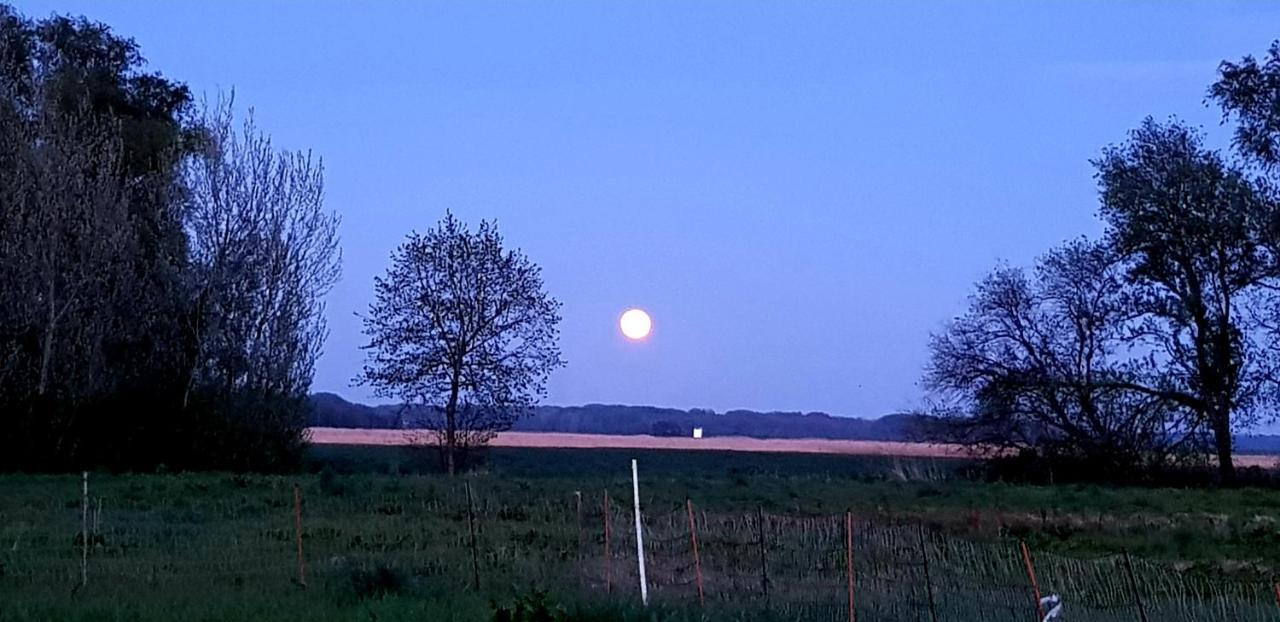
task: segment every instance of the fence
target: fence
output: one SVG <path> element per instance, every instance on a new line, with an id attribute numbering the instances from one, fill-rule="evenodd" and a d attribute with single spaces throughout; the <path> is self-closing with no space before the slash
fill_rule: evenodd
<path id="1" fill-rule="evenodd" d="M 414 579 L 478 591 L 497 584 L 576 586 L 585 598 L 640 600 L 631 502 L 616 489 L 550 499 L 532 490 L 523 497 L 491 494 L 463 482 L 432 483 L 429 488 L 390 488 L 354 498 L 280 481 L 242 493 L 174 483 L 171 490 L 128 495 L 130 485 L 119 480 L 112 498 L 75 494 L 20 512 L 0 504 L 0 602 L 35 601 L 70 592 L 200 594 L 230 589 L 347 589 L 351 569 L 383 565 Z M 1017 539 L 971 540 L 915 523 L 877 522 L 846 514 L 799 516 L 753 511 L 724 513 L 699 511 L 695 501 L 647 513 L 644 522 L 648 598 L 657 605 L 705 609 L 708 615 L 767 610 L 793 620 L 941 620 L 1028 621 L 1042 618 L 1040 596 L 1061 595 L 1064 619 L 1097 621 L 1275 620 L 1279 611 L 1274 586 L 1192 576 L 1121 554 L 1083 559 L 1024 549 Z"/>
<path id="2" fill-rule="evenodd" d="M 1027 571 L 1018 541 L 987 543 L 955 538 L 914 525 L 882 525 L 854 520 L 854 569 L 852 573 L 857 613 L 865 619 L 977 619 L 1021 621 L 1040 618 L 1038 593 Z M 699 558 L 709 607 L 750 602 L 800 619 L 845 619 L 847 615 L 847 524 L 844 516 L 818 517 L 699 513 Z M 1046 593 L 1060 594 L 1070 618 L 1094 621 L 1202 621 L 1208 619 L 1276 619 L 1277 607 L 1265 585 L 1242 582 L 1197 580 L 1148 562 L 1127 562 L 1124 554 L 1084 559 L 1037 553 L 1034 557 L 1034 574 Z M 653 598 L 696 603 L 690 536 L 673 515 L 650 520 L 649 573 Z M 634 573 L 626 573 L 622 586 L 635 580 Z M 764 557 L 758 555 L 762 533 Z M 629 543 L 620 543 L 620 555 Z"/>
<path id="3" fill-rule="evenodd" d="M 776 611 L 791 619 L 849 620 L 848 523 L 845 516 L 800 517 L 762 513 L 730 514 L 696 513 L 699 561 L 695 564 L 689 527 L 676 512 L 648 518 L 646 548 L 651 598 L 659 602 L 698 603 L 695 572 L 700 564 L 707 608 L 752 606 Z M 981 543 L 925 529 L 920 525 L 881 525 L 853 519 L 853 582 L 857 616 L 867 620 L 1041 620 L 1039 591 L 1029 576 L 1019 541 Z M 1084 559 L 1037 553 L 1032 566 L 1038 585 L 1063 599 L 1063 618 L 1095 621 L 1274 620 L 1280 611 L 1267 585 L 1191 578 L 1156 564 L 1127 559 L 1123 554 Z M 591 587 L 607 589 L 610 578 L 615 586 L 632 587 L 636 581 L 633 542 L 615 540 L 613 554 L 614 577 L 605 578 L 600 557 L 586 560 Z"/>

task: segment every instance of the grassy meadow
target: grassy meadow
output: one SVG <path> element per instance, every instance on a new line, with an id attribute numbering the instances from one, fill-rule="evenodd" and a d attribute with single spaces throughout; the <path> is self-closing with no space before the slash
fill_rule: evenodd
<path id="1" fill-rule="evenodd" d="M 554 620 L 847 620 L 846 510 L 854 516 L 855 605 L 861 620 L 1027 620 L 1036 612 L 1018 541 L 1026 541 L 1043 592 L 1063 595 L 1066 620 L 1138 620 L 1138 599 L 1151 620 L 1274 620 L 1280 613 L 1272 587 L 1280 561 L 1280 491 L 1247 488 L 1228 490 L 1005 485 L 974 481 L 963 462 L 842 456 L 614 450 L 494 449 L 481 470 L 455 479 L 432 472 L 429 458 L 399 447 L 315 447 L 306 474 L 287 476 L 220 474 L 91 474 L 86 586 L 80 587 L 83 547 L 80 477 L 69 475 L 0 475 L 0 620 L 520 620 L 515 603 L 537 610 L 540 597 Z M 639 607 L 629 459 L 639 458 L 651 607 Z M 686 498 L 694 503 L 703 585 L 701 606 L 690 544 Z M 294 508 L 294 484 L 301 493 L 305 584 L 300 582 Z M 605 542 L 606 495 L 610 533 Z"/>

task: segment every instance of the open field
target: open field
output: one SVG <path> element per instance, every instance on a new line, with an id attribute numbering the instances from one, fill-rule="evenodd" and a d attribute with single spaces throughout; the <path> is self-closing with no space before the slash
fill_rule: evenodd
<path id="1" fill-rule="evenodd" d="M 967 456 L 964 446 L 947 444 L 819 439 L 764 439 L 744 437 L 710 437 L 699 439 L 683 437 L 660 437 L 645 435 L 614 435 L 520 432 L 504 432 L 497 435 L 490 444 L 495 447 L 532 448 L 633 449 L 732 451 L 764 453 L 805 453 L 938 458 L 962 458 Z M 326 428 L 310 428 L 312 442 L 316 444 L 359 445 L 408 445 L 405 430 Z"/>
<path id="2" fill-rule="evenodd" d="M 1267 489 L 1193 490 L 987 484 L 963 479 L 964 461 L 817 454 L 498 448 L 480 471 L 456 479 L 422 472 L 422 454 L 398 447 L 314 447 L 308 475 L 286 476 L 215 474 L 92 475 L 87 585 L 81 589 L 81 493 L 79 476 L 0 475 L 0 620 L 490 620 L 492 609 L 542 589 L 568 612 L 566 620 L 651 620 L 639 606 L 628 459 L 639 458 L 651 595 L 660 620 L 847 620 L 845 515 L 853 513 L 858 612 L 863 620 L 927 620 L 931 600 L 940 620 L 1019 621 L 1035 617 L 1018 542 L 1028 543 L 1043 590 L 1064 595 L 1069 620 L 1137 620 L 1136 602 L 1120 553 L 1127 548 L 1142 604 L 1151 620 L 1273 620 L 1279 612 L 1270 588 L 1280 562 L 1280 493 Z M 699 607 L 690 546 L 686 497 L 694 502 L 706 601 Z M 293 484 L 301 495 L 306 588 L 299 584 Z M 469 507 L 477 535 L 472 559 Z M 613 528 L 605 548 L 604 517 Z"/>
<path id="3" fill-rule="evenodd" d="M 969 454 L 964 446 L 954 444 L 820 439 L 765 439 L 742 437 L 708 437 L 700 439 L 681 437 L 659 437 L 644 435 L 610 435 L 516 432 L 505 432 L 497 435 L 490 444 L 495 447 L 531 448 L 630 449 L 654 449 L 752 452 L 761 453 L 806 453 L 929 458 L 966 458 Z M 405 430 L 312 427 L 310 431 L 312 442 L 319 445 L 360 445 L 401 446 L 409 444 Z M 1235 457 L 1238 467 L 1275 468 L 1280 457 L 1273 455 L 1258 455 L 1240 454 Z"/>

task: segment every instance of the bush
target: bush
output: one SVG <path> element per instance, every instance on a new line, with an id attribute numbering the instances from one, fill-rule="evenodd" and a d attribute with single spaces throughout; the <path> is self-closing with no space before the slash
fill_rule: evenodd
<path id="1" fill-rule="evenodd" d="M 320 472 L 319 479 L 319 486 L 322 492 L 334 496 L 345 496 L 349 491 L 349 487 L 345 481 L 338 476 L 331 465 L 326 464 Z"/>
<path id="2" fill-rule="evenodd" d="M 569 618 L 564 608 L 550 603 L 546 592 L 541 590 L 535 591 L 519 599 L 510 606 L 499 606 L 495 603 L 490 604 L 494 610 L 492 621 L 497 622 L 568 622 Z"/>
<path id="3" fill-rule="evenodd" d="M 1216 469 L 1203 461 L 1175 464 L 1157 464 L 1132 460 L 1124 462 L 1057 452 L 1050 450 L 1023 449 L 1016 453 L 992 458 L 985 462 L 979 475 L 986 480 L 1012 483 L 1044 485 L 1086 483 L 1158 487 L 1204 487 L 1219 483 Z M 1243 467 L 1238 470 L 1235 485 L 1268 488 L 1280 487 L 1280 481 L 1274 472 L 1256 467 Z"/>
<path id="4" fill-rule="evenodd" d="M 348 579 L 357 598 L 361 600 L 384 597 L 398 594 L 404 591 L 408 585 L 402 573 L 385 562 L 377 562 L 369 565 L 354 565 L 347 568 Z"/>

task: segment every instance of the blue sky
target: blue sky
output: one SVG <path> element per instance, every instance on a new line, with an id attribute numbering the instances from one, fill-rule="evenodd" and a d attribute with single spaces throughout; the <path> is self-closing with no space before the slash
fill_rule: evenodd
<path id="1" fill-rule="evenodd" d="M 109 2 L 17 2 L 28 16 L 84 14 L 138 40 L 152 67 L 211 97 L 231 87 L 280 146 L 314 151 L 326 164 L 327 205 L 343 216 L 344 278 L 328 300 L 330 336 L 313 388 L 367 400 L 368 392 L 350 385 L 361 364 L 359 313 L 372 298 L 372 282 L 407 231 L 428 229 L 449 209 L 468 221 L 496 218 L 507 239 L 543 266 L 547 288 L 564 303 L 562 348 L 569 365 L 552 376 L 548 403 L 597 402 L 812 411 L 871 417 L 922 405 L 921 375 L 929 334 L 963 309 L 970 286 L 1000 259 L 1022 265 L 1066 238 L 1099 232 L 1090 159 L 1147 116 L 1177 116 L 1204 126 L 1216 144 L 1226 139 L 1217 114 L 1202 101 L 1219 61 L 1262 52 L 1280 33 L 1280 5 L 1257 3 L 982 2 L 710 3 Z M 643 344 L 626 343 L 615 328 L 618 315 L 631 305 L 651 311 L 656 334 Z"/>

